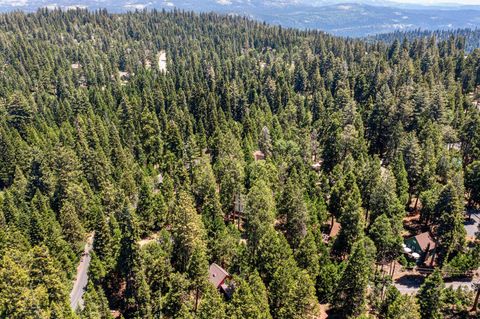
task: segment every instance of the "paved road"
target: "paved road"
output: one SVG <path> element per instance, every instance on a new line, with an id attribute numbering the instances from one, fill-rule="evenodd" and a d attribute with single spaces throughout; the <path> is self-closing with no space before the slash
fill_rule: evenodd
<path id="1" fill-rule="evenodd" d="M 394 286 L 403 294 L 416 294 L 424 280 L 424 277 L 421 275 L 406 275 L 399 278 L 394 282 Z M 451 287 L 454 289 L 461 287 L 465 287 L 470 290 L 473 290 L 473 283 L 475 282 L 469 279 L 464 280 L 448 281 L 445 282 L 445 288 Z"/>
<path id="2" fill-rule="evenodd" d="M 76 279 L 74 285 L 70 294 L 70 305 L 73 310 L 77 310 L 77 308 L 83 308 L 83 295 L 88 282 L 88 270 L 91 258 L 90 253 L 93 247 L 94 234 L 92 233 L 88 238 L 86 243 L 85 248 L 77 268 L 77 272 Z"/>
<path id="3" fill-rule="evenodd" d="M 471 215 L 471 220 L 466 220 L 464 224 L 465 230 L 466 228 L 467 237 L 471 238 L 475 238 L 475 233 L 479 231 L 478 227 L 480 223 L 480 216 L 478 211 L 476 211 L 472 210 Z"/>

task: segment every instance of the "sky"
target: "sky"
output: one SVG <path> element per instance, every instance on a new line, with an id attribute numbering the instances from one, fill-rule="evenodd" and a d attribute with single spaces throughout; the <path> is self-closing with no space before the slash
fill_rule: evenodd
<path id="1" fill-rule="evenodd" d="M 403 4 L 410 4 L 433 5 L 439 4 L 462 5 L 480 5 L 480 0 L 390 0 L 391 2 Z M 29 0 L 0 0 L 0 5 L 15 6 L 23 6 L 35 1 Z M 328 3 L 328 0 L 270 0 L 273 1 L 293 2 L 314 3 Z M 362 3 L 371 1 L 359 0 L 334 0 L 330 2 L 336 3 L 343 2 L 347 3 L 348 2 L 353 3 L 358 2 Z M 148 0 L 132 0 L 131 3 L 142 3 Z M 383 2 L 380 0 L 374 0 L 373 2 L 380 4 Z M 218 0 L 217 2 L 225 1 L 227 4 L 231 0 Z M 96 0 L 100 3 L 105 0 Z M 56 3 L 56 0 L 52 0 L 52 3 Z M 82 3 L 82 0 L 78 0 L 78 3 Z M 62 0 L 58 1 L 62 4 Z"/>
<path id="2" fill-rule="evenodd" d="M 476 5 L 480 5 L 480 0 L 393 0 L 398 3 L 419 4 L 424 4 L 428 5 L 435 4 L 442 4 L 446 3 L 451 4 L 465 4 Z"/>

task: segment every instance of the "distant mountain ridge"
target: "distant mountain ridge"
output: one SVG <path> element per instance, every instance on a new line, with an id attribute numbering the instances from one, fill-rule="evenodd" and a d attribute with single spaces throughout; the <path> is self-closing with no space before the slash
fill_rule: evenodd
<path id="1" fill-rule="evenodd" d="M 368 42 L 377 41 L 381 41 L 390 44 L 397 40 L 401 42 L 405 40 L 412 41 L 419 38 L 429 38 L 435 35 L 436 41 L 443 41 L 448 40 L 451 36 L 463 38 L 462 42 L 464 42 L 463 46 L 467 52 L 470 52 L 477 48 L 480 48 L 480 29 L 458 29 L 456 30 L 437 30 L 433 31 L 425 30 L 419 30 L 407 31 L 403 32 L 397 31 L 391 33 L 381 34 L 376 35 L 365 38 Z"/>
<path id="2" fill-rule="evenodd" d="M 33 11 L 42 7 L 67 9 L 76 7 L 87 8 L 91 10 L 105 8 L 113 12 L 124 12 L 129 10 L 156 9 L 177 9 L 204 12 L 214 11 L 220 13 L 242 15 L 273 24 L 304 29 L 317 29 L 341 36 L 358 37 L 363 37 L 377 34 L 421 29 L 426 30 L 450 30 L 480 27 L 480 6 L 444 5 L 429 6 L 397 3 L 374 0 L 364 0 L 351 3 L 334 0 L 318 0 L 314 1 L 300 0 L 147 0 L 140 1 L 130 0 L 51 0 L 0 0 L 0 11 L 7 11 L 18 10 Z"/>

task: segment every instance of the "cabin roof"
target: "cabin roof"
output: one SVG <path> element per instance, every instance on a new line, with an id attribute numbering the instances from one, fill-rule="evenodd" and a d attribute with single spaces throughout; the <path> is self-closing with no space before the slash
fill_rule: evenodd
<path id="1" fill-rule="evenodd" d="M 435 248 L 436 245 L 434 241 L 429 232 L 425 232 L 415 236 L 416 239 L 418 243 L 422 250 L 422 251 L 426 251 L 427 249 L 431 250 Z"/>
<path id="2" fill-rule="evenodd" d="M 223 284 L 224 280 L 230 276 L 227 271 L 226 271 L 221 267 L 215 263 L 212 263 L 209 268 L 209 281 L 217 288 L 218 288 Z"/>
<path id="3" fill-rule="evenodd" d="M 416 242 L 421 250 L 421 251 L 426 252 L 435 249 L 436 245 L 434 240 L 429 232 L 425 232 L 409 238 L 406 240 L 407 242 L 416 241 Z"/>

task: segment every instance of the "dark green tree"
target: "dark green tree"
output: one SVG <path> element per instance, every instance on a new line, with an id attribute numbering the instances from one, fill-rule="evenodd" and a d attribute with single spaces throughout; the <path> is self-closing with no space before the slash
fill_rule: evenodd
<path id="1" fill-rule="evenodd" d="M 443 315 L 441 311 L 443 304 L 442 296 L 442 292 L 444 288 L 444 284 L 439 270 L 435 270 L 425 281 L 420 288 L 419 292 L 417 293 L 417 297 L 420 308 L 421 319 L 433 318 L 431 319 L 443 318 Z"/>

